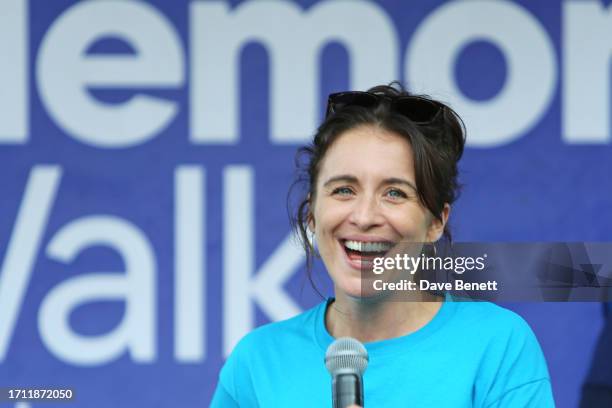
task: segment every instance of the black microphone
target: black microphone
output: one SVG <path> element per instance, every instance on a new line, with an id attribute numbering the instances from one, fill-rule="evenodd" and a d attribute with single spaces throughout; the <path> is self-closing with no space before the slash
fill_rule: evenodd
<path id="1" fill-rule="evenodd" d="M 363 344 L 353 338 L 347 337 L 336 339 L 328 348 L 325 357 L 325 364 L 332 377 L 332 396 L 333 408 L 346 408 L 353 404 L 364 407 L 363 374 L 368 364 L 368 354 Z"/>

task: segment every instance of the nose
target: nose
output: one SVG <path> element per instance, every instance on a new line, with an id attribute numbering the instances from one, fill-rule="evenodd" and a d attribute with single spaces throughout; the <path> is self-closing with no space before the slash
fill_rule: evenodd
<path id="1" fill-rule="evenodd" d="M 349 216 L 349 222 L 364 231 L 370 230 L 375 227 L 382 225 L 384 219 L 378 202 L 374 196 L 369 196 L 363 195 L 354 201 L 354 205 Z"/>

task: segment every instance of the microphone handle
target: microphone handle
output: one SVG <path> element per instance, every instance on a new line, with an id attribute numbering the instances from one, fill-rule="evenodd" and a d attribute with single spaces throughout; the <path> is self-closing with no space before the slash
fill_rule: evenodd
<path id="1" fill-rule="evenodd" d="M 358 405 L 362 407 L 364 406 L 363 387 L 362 377 L 355 374 L 339 374 L 333 378 L 332 385 L 332 392 L 334 408 L 346 408 L 352 405 Z"/>

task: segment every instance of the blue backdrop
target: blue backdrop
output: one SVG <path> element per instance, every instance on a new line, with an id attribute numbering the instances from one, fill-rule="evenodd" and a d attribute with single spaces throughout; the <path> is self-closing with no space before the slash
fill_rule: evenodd
<path id="1" fill-rule="evenodd" d="M 0 232 L 0 386 L 62 386 L 75 388 L 77 407 L 207 406 L 215 386 L 218 371 L 236 341 L 255 326 L 294 315 L 320 301 L 304 278 L 302 254 L 291 239 L 285 203 L 293 175 L 294 151 L 312 137 L 329 92 L 365 88 L 399 78 L 415 90 L 449 102 L 466 120 L 469 144 L 460 166 L 464 192 L 452 211 L 451 224 L 457 241 L 610 241 L 612 228 L 612 166 L 609 59 L 612 52 L 612 9 L 597 1 L 532 2 L 524 1 L 262 1 L 86 1 L 2 0 L 0 8 Z M 510 304 L 530 322 L 543 346 L 550 368 L 558 406 L 575 407 L 601 321 L 599 304 Z M 320 264 L 316 276 L 324 294 L 331 293 Z"/>

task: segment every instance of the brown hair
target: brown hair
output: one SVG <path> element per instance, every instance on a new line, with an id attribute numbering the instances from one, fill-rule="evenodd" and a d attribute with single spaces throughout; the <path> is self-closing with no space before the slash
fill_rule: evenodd
<path id="1" fill-rule="evenodd" d="M 326 153 L 338 136 L 351 129 L 366 125 L 373 125 L 394 133 L 404 138 L 410 143 L 414 156 L 416 185 L 419 198 L 422 204 L 440 221 L 445 203 L 451 204 L 458 198 L 460 187 L 457 180 L 458 174 L 457 163 L 462 155 L 465 142 L 465 126 L 456 112 L 446 105 L 425 95 L 414 95 L 405 90 L 399 82 L 393 82 L 388 85 L 382 85 L 371 88 L 368 92 L 383 96 L 380 103 L 371 107 L 348 105 L 338 109 L 327 117 L 319 127 L 311 144 L 300 148 L 296 156 L 296 164 L 298 175 L 290 190 L 290 195 L 297 185 L 306 184 L 295 213 L 291 219 L 292 225 L 296 232 L 306 253 L 308 277 L 312 284 L 311 268 L 315 251 L 308 234 L 308 223 L 312 216 L 311 205 L 316 198 L 316 185 L 321 163 Z M 431 121 L 425 124 L 417 124 L 404 115 L 394 110 L 390 102 L 397 98 L 407 96 L 417 96 L 440 104 L 442 108 Z M 444 237 L 450 242 L 451 233 L 447 223 L 444 230 Z"/>

